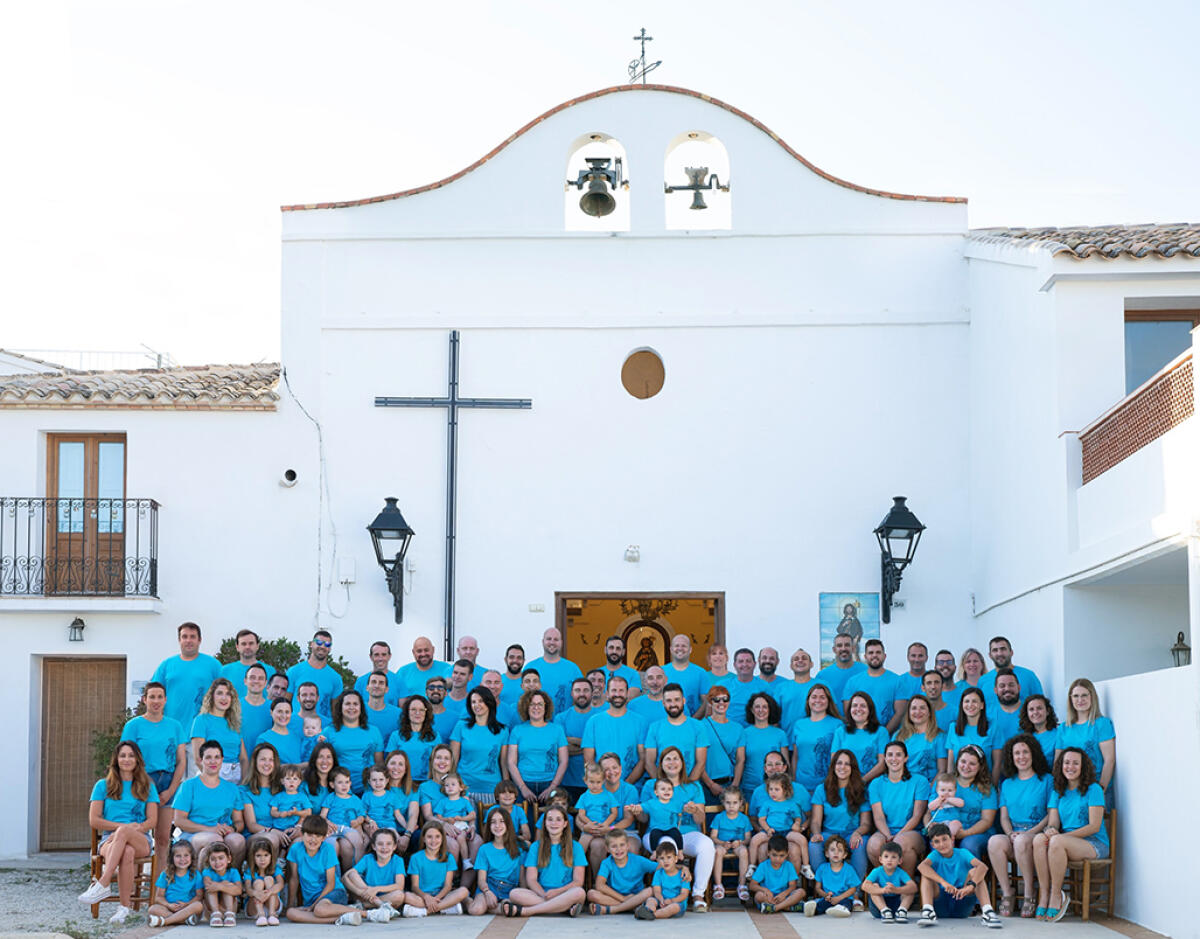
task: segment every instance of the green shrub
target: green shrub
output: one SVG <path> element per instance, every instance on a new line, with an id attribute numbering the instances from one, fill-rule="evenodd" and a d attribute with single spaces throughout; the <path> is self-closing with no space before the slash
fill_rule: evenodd
<path id="1" fill-rule="evenodd" d="M 126 723 L 136 715 L 145 709 L 140 703 L 137 711 L 126 707 L 104 727 L 92 733 L 92 749 L 95 769 L 97 777 L 103 778 L 106 774 L 113 755 L 120 740 L 121 734 Z"/>

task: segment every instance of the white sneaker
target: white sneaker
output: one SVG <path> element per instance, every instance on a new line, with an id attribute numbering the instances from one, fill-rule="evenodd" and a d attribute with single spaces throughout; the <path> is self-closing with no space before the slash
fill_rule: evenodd
<path id="1" fill-rule="evenodd" d="M 401 915 L 399 911 L 394 908 L 390 903 L 382 903 L 379 909 L 387 912 L 389 919 L 397 917 Z"/>
<path id="2" fill-rule="evenodd" d="M 97 880 L 93 880 L 89 888 L 79 895 L 78 901 L 86 905 L 92 905 L 97 903 L 111 895 L 111 885 L 103 885 Z"/>
<path id="3" fill-rule="evenodd" d="M 826 910 L 826 915 L 837 918 L 845 918 L 851 916 L 851 911 L 841 904 L 837 904 L 830 907 Z"/>
<path id="4" fill-rule="evenodd" d="M 110 917 L 109 922 L 113 924 L 123 924 L 132 911 L 130 908 L 123 905 L 119 905 L 113 915 Z"/>
<path id="5" fill-rule="evenodd" d="M 149 925 L 152 927 L 161 927 L 164 922 L 164 918 L 153 914 L 149 916 Z"/>
<path id="6" fill-rule="evenodd" d="M 405 918 L 418 918 L 427 916 L 428 912 L 426 908 L 404 903 L 402 910 L 402 916 Z"/>
<path id="7" fill-rule="evenodd" d="M 864 911 L 865 907 L 863 902 L 861 899 L 855 898 L 853 901 L 853 908 L 852 906 L 854 912 L 860 912 Z"/>
<path id="8" fill-rule="evenodd" d="M 803 911 L 805 916 L 810 918 L 815 916 L 817 907 L 817 901 L 814 899 L 806 900 L 803 906 Z"/>
<path id="9" fill-rule="evenodd" d="M 341 926 L 349 925 L 353 926 L 357 926 L 361 925 L 362 919 L 361 911 L 353 910 L 338 917 L 334 925 Z"/>
<path id="10" fill-rule="evenodd" d="M 937 914 L 931 906 L 923 909 L 917 922 L 918 927 L 927 927 L 937 925 L 938 919 Z"/>
<path id="11" fill-rule="evenodd" d="M 462 912 L 461 903 L 457 903 L 449 907 L 442 910 L 440 915 L 461 915 Z"/>
<path id="12" fill-rule="evenodd" d="M 369 910 L 366 914 L 366 919 L 371 922 L 378 923 L 386 923 L 390 921 L 391 917 L 386 909 L 381 907 Z"/>

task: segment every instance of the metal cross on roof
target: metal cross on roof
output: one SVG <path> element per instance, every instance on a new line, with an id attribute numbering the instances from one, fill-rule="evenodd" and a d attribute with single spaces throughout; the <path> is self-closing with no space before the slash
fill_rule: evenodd
<path id="1" fill-rule="evenodd" d="M 646 85 L 646 75 L 661 65 L 661 59 L 647 65 L 645 54 L 646 42 L 653 41 L 653 37 L 647 35 L 644 27 L 642 27 L 639 34 L 631 38 L 635 41 L 640 42 L 641 50 L 640 57 L 631 61 L 627 69 L 629 74 L 631 83 L 636 83 L 639 78 Z"/>

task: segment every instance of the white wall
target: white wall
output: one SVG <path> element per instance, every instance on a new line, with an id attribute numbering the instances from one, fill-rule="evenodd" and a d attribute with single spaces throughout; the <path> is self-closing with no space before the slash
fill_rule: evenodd
<path id="1" fill-rule="evenodd" d="M 1196 664 L 1101 682 L 1098 687 L 1102 710 L 1115 722 L 1118 767 L 1114 781 L 1117 812 L 1118 915 L 1175 939 L 1192 939 L 1200 935 L 1200 929 L 1187 901 L 1194 880 L 1195 852 L 1190 833 L 1200 830 L 1200 805 L 1195 796 L 1195 781 L 1200 775 L 1200 678 Z"/>
<path id="2" fill-rule="evenodd" d="M 0 450 L 0 494 L 16 496 L 45 495 L 46 432 L 124 432 L 127 436 L 127 496 L 159 500 L 159 602 L 112 599 L 0 597 L 0 621 L 5 633 L 5 655 L 14 666 L 0 689 L 0 710 L 29 717 L 9 725 L 9 744 L 14 754 L 30 753 L 26 769 L 9 774 L 5 813 L 0 818 L 0 857 L 16 857 L 36 848 L 36 806 L 39 790 L 40 656 L 125 656 L 128 682 L 148 679 L 160 660 L 178 651 L 175 628 L 186 619 L 199 623 L 204 631 L 203 651 L 215 653 L 221 639 L 247 626 L 266 636 L 308 637 L 316 621 L 317 463 L 313 429 L 286 399 L 276 412 L 180 412 L 133 410 L 0 410 L 5 445 Z M 68 642 L 68 625 L 77 614 L 87 622 L 84 642 Z M 298 485 L 288 490 L 277 484 L 286 467 L 298 470 Z"/>
<path id="3" fill-rule="evenodd" d="M 1064 621 L 1065 671 L 1068 682 L 1084 675 L 1095 681 L 1173 667 L 1170 650 L 1179 632 L 1189 635 L 1188 586 L 1184 584 L 1102 586 L 1069 586 L 1064 589 Z"/>

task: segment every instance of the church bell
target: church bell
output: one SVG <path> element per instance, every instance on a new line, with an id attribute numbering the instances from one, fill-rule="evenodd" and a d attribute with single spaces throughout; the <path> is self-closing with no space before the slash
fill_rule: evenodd
<path id="1" fill-rule="evenodd" d="M 610 214 L 616 209 L 616 200 L 612 192 L 622 181 L 622 158 L 590 157 L 585 159 L 588 167 L 580 171 L 576 180 L 567 180 L 567 186 L 575 185 L 577 189 L 583 189 L 585 184 L 587 188 L 579 201 L 580 210 L 591 217 L 602 217 Z"/>

